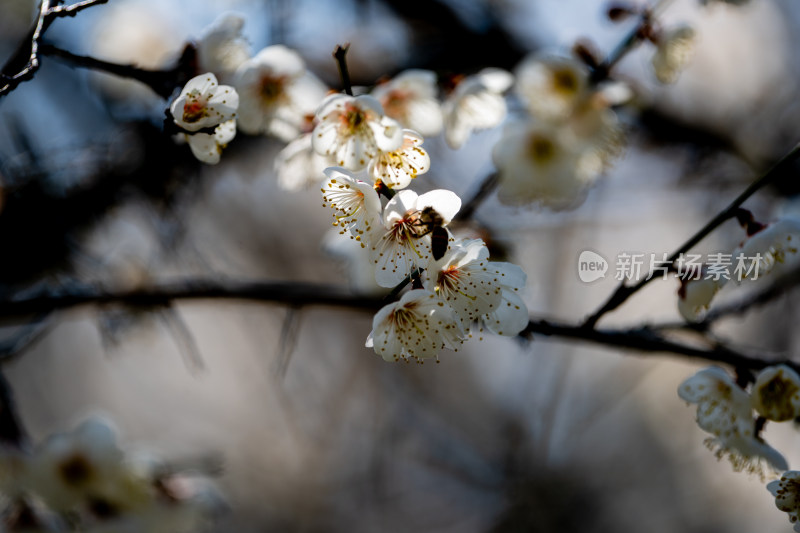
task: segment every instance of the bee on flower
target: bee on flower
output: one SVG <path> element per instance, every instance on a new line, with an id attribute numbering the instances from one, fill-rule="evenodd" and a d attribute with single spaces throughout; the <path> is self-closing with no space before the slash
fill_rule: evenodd
<path id="1" fill-rule="evenodd" d="M 382 224 L 372 237 L 371 256 L 375 266 L 375 277 L 378 284 L 385 287 L 394 287 L 404 279 L 414 268 L 425 265 L 432 256 L 431 247 L 431 233 L 434 227 L 443 227 L 449 223 L 461 207 L 461 200 L 455 193 L 445 190 L 435 190 L 418 196 L 414 191 L 406 189 L 397 193 L 387 204 L 383 211 Z"/>

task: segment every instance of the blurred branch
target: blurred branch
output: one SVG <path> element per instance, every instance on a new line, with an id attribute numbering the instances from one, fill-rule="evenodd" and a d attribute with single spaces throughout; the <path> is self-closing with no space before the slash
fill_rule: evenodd
<path id="1" fill-rule="evenodd" d="M 67 61 L 74 66 L 92 69 L 136 80 L 146 85 L 159 95 L 168 99 L 176 89 L 183 86 L 196 73 L 196 51 L 193 45 L 187 45 L 175 66 L 168 70 L 152 70 L 140 68 L 134 65 L 124 65 L 105 61 L 86 56 L 77 55 L 52 45 L 45 44 L 40 47 L 40 54 L 58 58 Z"/>
<path id="2" fill-rule="evenodd" d="M 478 188 L 469 200 L 466 201 L 461 209 L 454 218 L 454 220 L 463 221 L 470 219 L 474 213 L 484 200 L 490 196 L 492 192 L 496 189 L 500 181 L 498 172 L 495 172 L 488 175 L 480 184 Z"/>
<path id="3" fill-rule="evenodd" d="M 60 291 L 45 291 L 29 297 L 0 301 L 0 318 L 25 321 L 31 313 L 61 310 L 83 306 L 121 305 L 142 308 L 162 308 L 178 300 L 210 300 L 229 299 L 279 303 L 289 305 L 295 310 L 308 305 L 325 305 L 373 312 L 386 304 L 384 297 L 357 296 L 337 286 L 290 282 L 218 282 L 206 280 L 185 280 L 132 291 L 117 292 L 107 291 L 95 287 L 79 286 Z M 530 338 L 535 334 L 589 342 L 600 345 L 652 353 L 666 353 L 728 364 L 738 368 L 759 369 L 782 362 L 800 369 L 795 363 L 784 361 L 772 361 L 737 351 L 722 344 L 705 339 L 710 345 L 709 349 L 672 341 L 660 334 L 656 327 L 641 326 L 636 328 L 600 330 L 585 326 L 564 324 L 543 318 L 533 318 L 519 336 Z"/>
<path id="4" fill-rule="evenodd" d="M 740 206 L 753 194 L 782 175 L 783 171 L 800 156 L 800 144 L 798 144 L 774 165 L 746 188 L 743 192 L 726 207 L 678 248 L 667 260 L 654 268 L 672 267 L 677 259 L 697 244 L 728 219 L 735 217 Z M 584 326 L 588 328 L 594 327 L 601 317 L 607 313 L 616 309 L 656 277 L 643 277 L 635 285 L 628 285 L 623 281 L 605 303 L 585 321 Z"/>
<path id="5" fill-rule="evenodd" d="M 0 97 L 14 90 L 20 83 L 32 79 L 40 64 L 39 59 L 40 43 L 45 31 L 56 18 L 67 16 L 74 16 L 82 10 L 96 5 L 105 3 L 109 0 L 87 0 L 66 6 L 58 6 L 59 1 L 42 0 L 37 19 L 23 41 L 18 46 L 15 52 L 6 62 L 0 70 Z"/>

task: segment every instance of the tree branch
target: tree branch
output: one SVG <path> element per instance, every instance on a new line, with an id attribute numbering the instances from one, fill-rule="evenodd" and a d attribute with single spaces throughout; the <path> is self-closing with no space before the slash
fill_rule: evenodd
<path id="1" fill-rule="evenodd" d="M 55 57 L 67 61 L 74 66 L 92 69 L 136 80 L 146 85 L 159 95 L 168 99 L 176 89 L 183 86 L 196 72 L 196 51 L 193 45 L 187 45 L 175 66 L 168 70 L 150 70 L 141 68 L 134 65 L 124 65 L 105 61 L 86 56 L 77 55 L 52 45 L 45 44 L 40 46 L 40 54 Z"/>
<path id="2" fill-rule="evenodd" d="M 74 16 L 82 10 L 96 5 L 105 3 L 109 0 L 87 0 L 66 6 L 52 5 L 56 2 L 49 0 L 42 0 L 40 5 L 39 14 L 31 29 L 12 55 L 6 62 L 0 70 L 0 97 L 14 90 L 20 83 L 32 79 L 40 65 L 39 61 L 40 43 L 45 31 L 56 18 L 67 16 Z"/>
<path id="3" fill-rule="evenodd" d="M 756 192 L 780 176 L 785 168 L 793 163 L 800 155 L 800 144 L 798 144 L 759 178 L 752 183 L 734 200 L 678 248 L 666 261 L 659 264 L 655 269 L 666 267 L 671 268 L 679 257 L 697 244 L 728 219 L 735 217 L 739 207 Z M 585 321 L 584 326 L 588 328 L 593 328 L 602 316 L 620 306 L 631 296 L 657 277 L 643 277 L 635 285 L 628 285 L 623 281 L 605 303 Z"/>
<path id="4" fill-rule="evenodd" d="M 357 296 L 339 287 L 319 284 L 285 282 L 218 282 L 198 279 L 167 283 L 148 288 L 121 292 L 112 292 L 89 286 L 79 286 L 60 291 L 45 291 L 29 297 L 0 301 L 0 318 L 12 321 L 28 321 L 31 313 L 41 313 L 84 306 L 119 305 L 144 308 L 163 308 L 178 300 L 210 300 L 229 299 L 279 303 L 297 308 L 313 305 L 333 306 L 373 312 L 387 304 L 384 297 Z M 530 338 L 535 334 L 589 342 L 600 345 L 650 353 L 667 353 L 726 364 L 739 368 L 757 370 L 773 364 L 784 363 L 800 369 L 798 365 L 790 361 L 773 361 L 739 352 L 714 341 L 706 348 L 685 344 L 663 337 L 656 327 L 641 327 L 629 329 L 612 329 L 602 330 L 560 323 L 546 318 L 532 318 L 520 336 Z"/>

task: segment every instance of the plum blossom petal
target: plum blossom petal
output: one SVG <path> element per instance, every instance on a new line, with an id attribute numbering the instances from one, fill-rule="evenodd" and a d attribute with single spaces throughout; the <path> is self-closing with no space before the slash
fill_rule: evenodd
<path id="1" fill-rule="evenodd" d="M 373 328 L 365 344 L 370 347 L 386 361 L 393 361 L 415 359 L 418 363 L 430 358 L 438 358 L 439 351 L 444 348 L 456 349 L 463 341 L 464 334 L 457 316 L 454 311 L 431 291 L 423 289 L 415 289 L 405 293 L 398 302 L 383 307 L 373 318 Z"/>

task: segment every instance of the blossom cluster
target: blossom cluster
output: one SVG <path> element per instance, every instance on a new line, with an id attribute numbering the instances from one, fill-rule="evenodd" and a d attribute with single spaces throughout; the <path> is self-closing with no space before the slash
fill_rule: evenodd
<path id="1" fill-rule="evenodd" d="M 796 531 L 800 531 L 800 527 L 797 523 L 800 518 L 800 471 L 788 471 L 788 464 L 781 454 L 765 442 L 760 434 L 766 421 L 784 422 L 796 420 L 800 415 L 800 376 L 793 368 L 782 364 L 765 368 L 756 377 L 749 391 L 744 388 L 731 376 L 719 367 L 711 367 L 701 370 L 678 386 L 678 395 L 684 400 L 697 406 L 697 422 L 700 428 L 713 435 L 704 442 L 719 458 L 727 457 L 736 471 L 745 471 L 759 475 L 763 482 L 765 471 L 781 475 L 780 479 L 769 483 L 766 488 L 776 497 L 776 506 L 781 510 L 788 513 Z"/>
<path id="2" fill-rule="evenodd" d="M 211 525 L 212 513 L 222 503 L 214 488 L 204 480 L 179 474 L 151 459 L 126 453 L 118 445 L 116 431 L 105 419 L 95 417 L 87 420 L 72 431 L 53 435 L 30 452 L 11 447 L 0 449 L 0 491 L 8 500 L 9 508 L 4 517 L 3 531 L 58 531 L 79 530 L 93 533 L 110 532 L 195 532 L 204 530 Z"/>
<path id="3" fill-rule="evenodd" d="M 785 218 L 766 225 L 755 223 L 756 230 L 729 254 L 719 254 L 729 258 L 752 258 L 748 267 L 738 270 L 737 281 L 757 281 L 783 269 L 784 265 L 797 259 L 798 247 L 800 243 L 800 219 Z M 687 321 L 701 320 L 709 309 L 713 299 L 730 278 L 724 275 L 715 275 L 710 270 L 720 264 L 711 262 L 703 265 L 678 265 L 681 284 L 678 293 L 678 310 Z"/>

